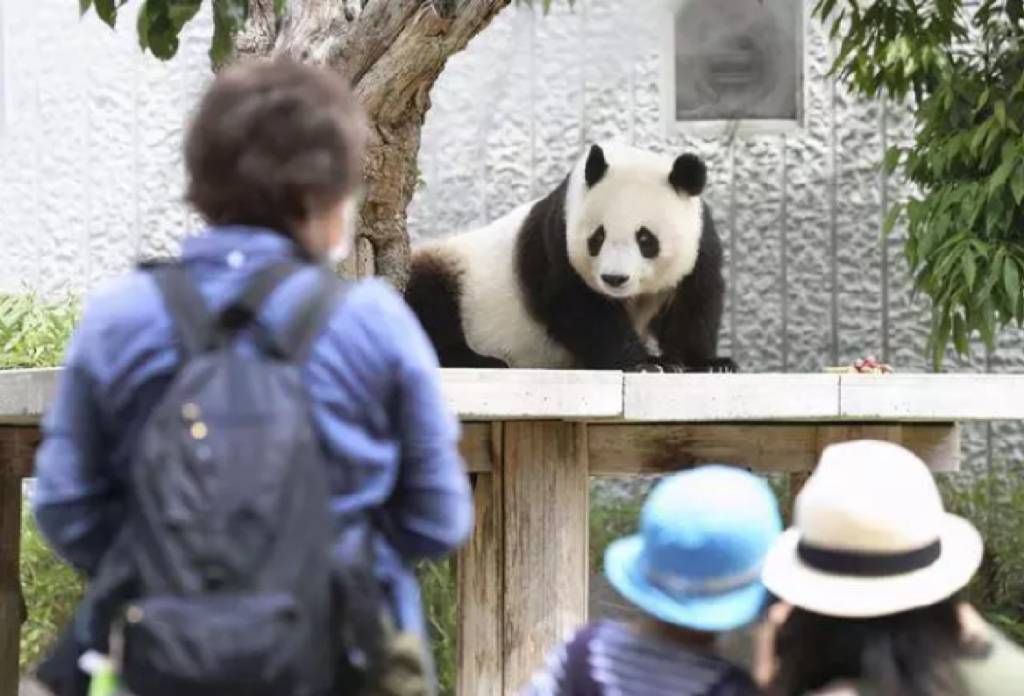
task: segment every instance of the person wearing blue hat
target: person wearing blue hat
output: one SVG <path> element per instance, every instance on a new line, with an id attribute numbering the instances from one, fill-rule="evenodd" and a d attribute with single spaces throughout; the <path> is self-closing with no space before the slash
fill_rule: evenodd
<path id="1" fill-rule="evenodd" d="M 604 573 L 613 587 L 642 611 L 643 617 L 634 623 L 607 620 L 586 624 L 568 641 L 556 647 L 523 692 L 523 696 L 599 696 L 612 693 L 622 696 L 737 696 L 760 693 L 746 671 L 717 654 L 716 645 L 719 634 L 743 628 L 759 620 L 768 604 L 768 593 L 760 581 L 762 562 L 783 528 L 777 499 L 766 481 L 742 469 L 721 465 L 707 465 L 666 477 L 652 490 L 641 512 L 639 533 L 614 541 L 605 552 Z"/>

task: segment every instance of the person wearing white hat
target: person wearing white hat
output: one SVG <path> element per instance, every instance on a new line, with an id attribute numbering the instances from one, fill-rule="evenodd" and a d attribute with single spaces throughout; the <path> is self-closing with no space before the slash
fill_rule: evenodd
<path id="1" fill-rule="evenodd" d="M 847 696 L 1011 696 L 1024 693 L 1024 653 L 956 598 L 982 564 L 983 538 L 968 520 L 946 512 L 934 479 L 924 463 L 910 451 L 888 442 L 861 440 L 826 447 L 817 468 L 795 500 L 795 525 L 780 536 L 767 556 L 762 573 L 763 583 L 783 604 L 773 613 L 779 625 L 772 641 L 775 661 L 772 691 L 780 696 Z"/>

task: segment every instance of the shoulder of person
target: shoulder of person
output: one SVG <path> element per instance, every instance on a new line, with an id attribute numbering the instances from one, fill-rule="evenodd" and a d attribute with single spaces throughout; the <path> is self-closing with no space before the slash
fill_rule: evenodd
<path id="1" fill-rule="evenodd" d="M 377 277 L 369 277 L 356 280 L 346 281 L 344 300 L 336 310 L 339 316 L 347 315 L 376 327 L 384 329 L 403 329 L 409 321 L 415 318 L 402 296 L 387 280 Z"/>
<path id="2" fill-rule="evenodd" d="M 968 655 L 959 661 L 959 668 L 972 693 L 985 696 L 1003 694 L 1007 683 L 1018 683 L 1024 680 L 1024 648 L 1014 642 L 1001 631 L 983 618 L 979 612 L 967 603 L 960 606 L 960 614 Z"/>

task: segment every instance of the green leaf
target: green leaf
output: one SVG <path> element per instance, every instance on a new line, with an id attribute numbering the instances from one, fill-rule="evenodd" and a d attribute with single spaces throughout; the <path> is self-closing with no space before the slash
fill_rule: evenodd
<path id="1" fill-rule="evenodd" d="M 974 255 L 966 251 L 960 257 L 962 270 L 967 282 L 968 291 L 973 288 L 976 276 L 976 268 Z"/>
<path id="2" fill-rule="evenodd" d="M 175 56 L 179 47 L 179 34 L 184 23 L 193 17 L 201 4 L 200 0 L 146 0 L 140 11 L 138 22 L 138 31 L 139 43 L 143 50 L 147 49 L 159 60 L 169 60 Z M 172 13 L 178 16 L 179 22 L 172 19 Z"/>
<path id="3" fill-rule="evenodd" d="M 896 204 L 889 210 L 884 219 L 883 226 L 883 235 L 887 235 L 891 233 L 903 210 L 903 206 L 900 204 Z"/>
<path id="4" fill-rule="evenodd" d="M 209 53 L 212 64 L 216 67 L 223 65 L 233 52 L 233 46 L 235 37 L 244 25 L 248 15 L 248 0 L 213 0 L 214 20 L 214 32 Z"/>
<path id="5" fill-rule="evenodd" d="M 883 169 L 886 174 L 892 174 L 898 165 L 901 152 L 900 147 L 893 146 L 886 151 L 883 162 Z"/>
<path id="6" fill-rule="evenodd" d="M 276 16 L 279 17 L 283 16 L 287 9 L 287 0 L 274 0 L 274 8 Z"/>
<path id="7" fill-rule="evenodd" d="M 1017 204 L 1020 205 L 1024 204 L 1024 166 L 1016 166 L 1011 179 L 1011 187 L 1012 193 Z"/>
<path id="8" fill-rule="evenodd" d="M 106 23 L 110 28 L 116 28 L 117 11 L 117 7 L 114 0 L 94 0 L 94 4 L 95 10 L 100 19 Z"/>
<path id="9" fill-rule="evenodd" d="M 1007 256 L 1003 265 L 1003 274 L 1004 288 L 1011 306 L 1011 312 L 1016 314 L 1018 304 L 1021 299 L 1021 280 L 1018 266 L 1015 258 L 1011 256 Z"/>
<path id="10" fill-rule="evenodd" d="M 988 102 L 990 95 L 990 89 L 986 88 L 983 92 L 977 103 L 975 108 L 975 112 L 982 110 Z"/>
<path id="11" fill-rule="evenodd" d="M 969 346 L 968 333 L 966 328 L 966 324 L 961 314 L 958 313 L 953 316 L 953 332 L 954 346 L 958 354 L 966 357 L 969 353 Z"/>
<path id="12" fill-rule="evenodd" d="M 80 17 L 85 15 L 92 6 L 92 0 L 79 0 Z"/>
<path id="13" fill-rule="evenodd" d="M 197 15 L 201 8 L 202 4 L 202 0 L 165 0 L 168 10 L 168 14 L 171 24 L 175 29 L 175 34 L 179 33 L 186 23 L 190 21 Z"/>
<path id="14" fill-rule="evenodd" d="M 939 312 L 937 324 L 934 328 L 932 335 L 932 355 L 933 365 L 936 372 L 942 371 L 944 354 L 946 348 L 949 342 L 951 323 L 948 315 L 938 309 L 932 311 Z"/>
<path id="15" fill-rule="evenodd" d="M 996 171 L 992 176 L 989 183 L 989 189 L 990 195 L 1001 190 L 1006 184 L 1009 178 L 1017 164 L 1014 160 L 1004 160 Z"/>
<path id="16" fill-rule="evenodd" d="M 997 121 L 1002 128 L 1006 128 L 1006 106 L 1004 100 L 998 100 L 995 105 L 995 116 Z"/>

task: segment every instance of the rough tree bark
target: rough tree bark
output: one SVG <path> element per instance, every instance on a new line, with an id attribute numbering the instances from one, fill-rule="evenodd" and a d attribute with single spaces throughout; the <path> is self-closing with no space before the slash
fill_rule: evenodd
<path id="1" fill-rule="evenodd" d="M 235 60 L 251 60 L 284 55 L 307 62 L 329 66 L 348 76 L 366 111 L 371 130 L 365 164 L 368 188 L 361 212 L 357 263 L 360 276 L 375 271 L 403 290 L 408 278 L 409 242 L 405 227 L 406 209 L 414 193 L 421 128 L 430 103 L 429 93 L 449 57 L 463 49 L 511 0 L 291 0 L 286 16 L 278 23 L 273 12 L 274 0 L 252 0 L 249 21 L 236 41 Z"/>

